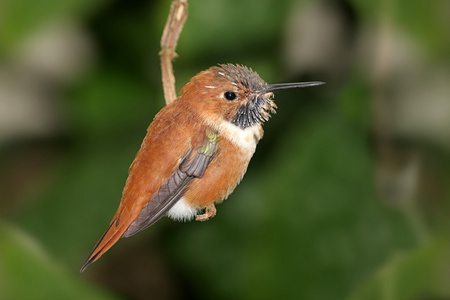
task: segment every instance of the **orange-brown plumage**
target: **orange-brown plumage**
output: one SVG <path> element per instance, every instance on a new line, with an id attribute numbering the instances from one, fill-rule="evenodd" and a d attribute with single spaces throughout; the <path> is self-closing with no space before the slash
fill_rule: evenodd
<path id="1" fill-rule="evenodd" d="M 204 215 L 197 215 L 197 220 L 206 220 L 215 215 L 214 203 L 222 201 L 232 192 L 244 175 L 257 143 L 263 134 L 262 123 L 267 120 L 276 107 L 271 99 L 273 90 L 287 88 L 280 85 L 268 85 L 253 71 L 245 67 L 230 65 L 213 67 L 196 75 L 181 91 L 181 96 L 160 111 L 155 117 L 129 170 L 129 175 L 124 188 L 120 205 L 107 230 L 95 247 L 83 266 L 82 271 L 99 258 L 121 238 L 131 236 L 151 225 L 166 213 L 172 218 L 185 220 L 194 217 L 199 210 L 206 209 Z M 318 83 L 306 83 L 289 86 L 296 87 L 320 84 Z"/>
<path id="2" fill-rule="evenodd" d="M 136 218 L 148 200 L 177 167 L 182 154 L 186 153 L 191 146 L 199 141 L 191 138 L 190 132 L 196 132 L 196 136 L 200 136 L 201 131 L 205 129 L 200 122 L 196 122 L 192 120 L 195 116 L 178 101 L 174 101 L 169 105 L 165 107 L 156 115 L 154 120 L 148 128 L 147 133 L 135 158 L 129 169 L 129 176 L 126 182 L 119 207 L 112 221 L 108 230 L 96 246 L 88 259 L 91 264 L 96 260 L 118 241 L 131 224 Z"/>

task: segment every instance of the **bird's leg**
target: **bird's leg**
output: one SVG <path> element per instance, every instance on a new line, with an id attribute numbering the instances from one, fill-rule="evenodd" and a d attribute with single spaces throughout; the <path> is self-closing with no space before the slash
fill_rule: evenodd
<path id="1" fill-rule="evenodd" d="M 213 204 L 210 205 L 206 207 L 205 212 L 205 213 L 196 216 L 196 221 L 206 221 L 215 216 L 217 211 L 213 202 Z"/>

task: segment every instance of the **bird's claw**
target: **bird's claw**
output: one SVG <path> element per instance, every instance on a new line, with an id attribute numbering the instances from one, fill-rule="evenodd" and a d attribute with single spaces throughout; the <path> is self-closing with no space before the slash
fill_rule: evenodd
<path id="1" fill-rule="evenodd" d="M 206 207 L 205 211 L 203 214 L 199 215 L 196 216 L 196 221 L 206 221 L 215 216 L 217 211 L 214 205 L 214 204 L 209 205 L 211 206 Z"/>

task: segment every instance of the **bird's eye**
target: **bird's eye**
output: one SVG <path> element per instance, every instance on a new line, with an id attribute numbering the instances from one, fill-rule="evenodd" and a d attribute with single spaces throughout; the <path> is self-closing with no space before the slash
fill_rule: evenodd
<path id="1" fill-rule="evenodd" d="M 235 100 L 237 96 L 235 92 L 231 91 L 228 91 L 224 93 L 224 97 L 228 100 L 230 101 Z"/>

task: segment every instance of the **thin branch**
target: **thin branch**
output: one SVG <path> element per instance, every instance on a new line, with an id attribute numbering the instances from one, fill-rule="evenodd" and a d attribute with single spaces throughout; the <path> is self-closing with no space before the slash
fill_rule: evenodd
<path id="1" fill-rule="evenodd" d="M 175 77 L 174 77 L 172 61 L 177 55 L 175 51 L 180 34 L 188 15 L 187 8 L 188 4 L 188 0 L 173 0 L 171 4 L 171 8 L 163 33 L 161 40 L 161 50 L 159 53 L 161 60 L 161 66 L 163 87 L 166 104 L 169 104 L 176 99 L 175 82 Z"/>

